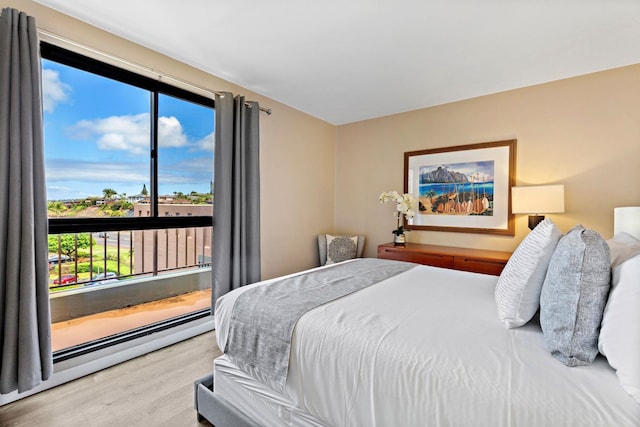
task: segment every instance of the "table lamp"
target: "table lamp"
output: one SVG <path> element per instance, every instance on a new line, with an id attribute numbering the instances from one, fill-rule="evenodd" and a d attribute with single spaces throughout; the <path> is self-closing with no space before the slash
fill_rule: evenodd
<path id="1" fill-rule="evenodd" d="M 640 207 L 618 207 L 614 209 L 614 235 L 623 232 L 627 233 L 640 240 Z"/>
<path id="2" fill-rule="evenodd" d="M 533 230 L 537 224 L 545 218 L 542 214 L 553 213 L 564 213 L 564 185 L 543 185 L 541 186 L 528 186 L 512 187 L 512 213 L 517 214 L 529 214 L 529 219 L 528 224 L 530 229 Z"/>

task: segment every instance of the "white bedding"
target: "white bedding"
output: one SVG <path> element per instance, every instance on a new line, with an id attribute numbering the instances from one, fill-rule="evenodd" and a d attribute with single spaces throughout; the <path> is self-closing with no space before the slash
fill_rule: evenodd
<path id="1" fill-rule="evenodd" d="M 313 425 L 317 422 L 330 426 L 632 426 L 640 426 L 640 405 L 624 392 L 615 374 L 601 356 L 591 366 L 570 368 L 551 357 L 545 347 L 539 325 L 535 321 L 521 328 L 508 330 L 500 324 L 494 301 L 494 289 L 498 277 L 423 266 L 417 267 L 385 281 L 312 310 L 299 319 L 293 334 L 289 373 L 284 396 L 272 396 L 281 399 L 276 406 L 296 405 L 292 412 L 308 415 L 309 422 L 288 421 L 289 415 L 279 417 L 282 425 Z M 245 286 L 220 298 L 216 305 L 216 324 L 218 345 L 224 350 L 230 313 L 238 294 L 249 289 Z M 215 366 L 217 385 L 226 368 L 230 373 L 229 362 L 222 359 Z M 251 388 L 250 376 L 233 385 L 216 389 L 216 395 L 237 386 Z M 270 400 L 268 393 L 248 392 L 255 400 Z M 221 395 L 237 406 L 252 406 L 252 402 L 234 402 L 234 397 Z M 264 410 L 256 410 L 253 416 L 259 423 L 267 420 L 256 417 L 267 416 Z"/>

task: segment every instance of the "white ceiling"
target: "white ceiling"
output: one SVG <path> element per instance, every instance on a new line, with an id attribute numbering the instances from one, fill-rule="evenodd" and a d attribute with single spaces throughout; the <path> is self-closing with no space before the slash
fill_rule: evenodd
<path id="1" fill-rule="evenodd" d="M 210 0 L 190 0 L 179 2 L 172 0 L 35 0 L 55 9 L 334 124 L 343 124 L 450 102 L 636 63 L 640 63 L 640 1 L 636 0 Z"/>

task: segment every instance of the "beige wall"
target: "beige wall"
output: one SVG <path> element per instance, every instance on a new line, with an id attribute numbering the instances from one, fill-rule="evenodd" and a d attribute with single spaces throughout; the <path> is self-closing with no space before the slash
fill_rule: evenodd
<path id="1" fill-rule="evenodd" d="M 316 233 L 332 231 L 334 214 L 335 145 L 336 130 L 335 126 L 314 118 L 268 98 L 263 97 L 223 80 L 68 17 L 29 0 L 1 0 L 0 7 L 14 7 L 35 17 L 39 28 L 46 31 L 132 63 L 143 66 L 194 85 L 218 91 L 230 91 L 236 94 L 241 94 L 273 110 L 272 116 L 261 114 L 261 187 L 262 272 L 264 279 L 317 265 Z"/>
<path id="2" fill-rule="evenodd" d="M 565 185 L 566 214 L 549 215 L 565 232 L 577 223 L 598 231 L 607 239 L 613 232 L 613 208 L 617 206 L 640 205 L 640 119 L 640 64 L 574 78 L 346 125 L 338 127 L 336 154 L 336 229 L 367 234 L 368 240 L 365 255 L 374 256 L 378 244 L 391 241 L 391 231 L 395 226 L 391 205 L 382 205 L 376 200 L 381 191 L 403 189 L 403 153 L 407 151 L 517 138 L 516 184 L 521 185 L 560 183 Z M 410 231 L 407 241 L 414 242 L 512 251 L 528 231 L 526 215 L 516 215 L 516 237 L 509 237 L 478 234 L 423 231 Z"/>
<path id="3" fill-rule="evenodd" d="M 317 263 L 316 233 L 325 232 L 348 232 L 365 234 L 368 238 L 365 255 L 374 257 L 377 244 L 390 241 L 394 223 L 390 205 L 380 205 L 376 199 L 381 191 L 403 188 L 403 155 L 405 151 L 510 139 L 518 139 L 516 177 L 518 185 L 565 183 L 566 214 L 551 216 L 565 232 L 577 222 L 595 229 L 608 238 L 612 232 L 613 207 L 640 204 L 636 183 L 640 181 L 640 95 L 640 65 L 623 68 L 337 127 L 164 56 L 55 12 L 29 0 L 2 0 L 2 7 L 11 6 L 35 16 L 40 28 L 115 56 L 202 87 L 243 94 L 274 110 L 272 116 L 261 115 L 261 208 L 263 277 L 267 278 L 313 266 Z M 527 233 L 526 216 L 517 215 L 515 237 L 493 236 L 481 234 L 411 231 L 408 241 L 511 251 Z"/>

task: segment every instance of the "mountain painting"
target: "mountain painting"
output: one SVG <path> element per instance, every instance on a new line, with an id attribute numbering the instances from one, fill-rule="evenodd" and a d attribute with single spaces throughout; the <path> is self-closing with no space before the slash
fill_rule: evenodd
<path id="1" fill-rule="evenodd" d="M 493 216 L 494 186 L 494 179 L 495 161 L 486 161 L 420 166 L 419 171 L 419 198 L 418 208 L 421 215 L 472 215 Z"/>

